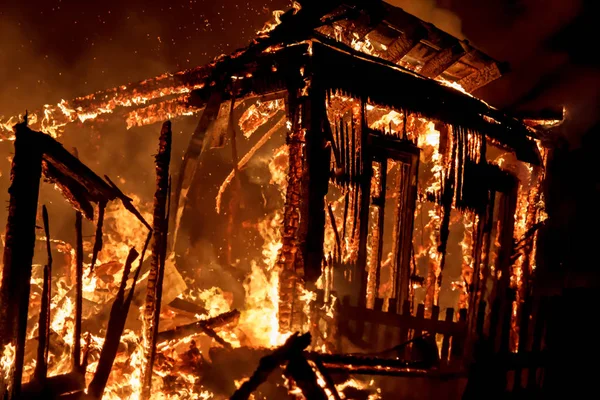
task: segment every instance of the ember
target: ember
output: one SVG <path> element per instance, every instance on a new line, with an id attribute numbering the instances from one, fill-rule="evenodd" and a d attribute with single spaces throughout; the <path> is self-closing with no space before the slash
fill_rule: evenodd
<path id="1" fill-rule="evenodd" d="M 538 229 L 544 222 L 544 201 L 540 188 L 544 178 L 545 152 L 533 129 L 476 99 L 469 93 L 499 77 L 498 63 L 465 43 L 383 2 L 369 7 L 358 1 L 332 1 L 278 12 L 248 47 L 208 65 L 115 88 L 0 121 L 0 138 L 15 141 L 0 300 L 0 397 L 108 399 L 207 399 L 294 396 L 307 399 L 390 398 L 408 387 L 399 377 L 430 377 L 455 390 L 466 379 L 469 365 L 479 361 L 474 344 L 489 343 L 490 352 L 503 354 L 541 350 L 544 319 L 529 319 L 544 306 L 532 299 Z M 57 141 L 75 121 L 100 129 L 110 116 L 132 130 L 166 120 L 159 135 L 153 203 L 138 194 L 124 192 L 107 176 L 101 178 Z M 48 217 L 58 205 L 43 209 L 45 235 L 35 238 L 40 177 L 45 177 L 76 210 L 76 239 L 73 245 L 50 236 Z M 200 118 L 190 139 L 173 130 L 184 116 Z M 181 163 L 176 155 L 175 144 L 190 141 Z M 84 216 L 94 227 L 95 235 L 83 235 Z M 39 257 L 38 242 L 47 245 L 47 261 Z M 494 389 L 504 391 L 502 378 Z"/>

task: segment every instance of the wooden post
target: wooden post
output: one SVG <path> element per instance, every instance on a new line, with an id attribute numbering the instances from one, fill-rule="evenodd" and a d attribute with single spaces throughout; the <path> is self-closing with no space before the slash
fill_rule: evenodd
<path id="1" fill-rule="evenodd" d="M 8 370 L 0 375 L 0 398 L 9 400 L 18 398 L 20 392 L 26 336 L 32 262 L 34 251 L 37 207 L 42 169 L 41 164 L 43 152 L 36 133 L 27 128 L 26 122 L 15 125 L 15 155 L 12 161 L 10 195 L 3 261 L 4 266 L 0 294 L 0 354 L 4 354 L 12 348 L 14 352 L 14 361 Z"/>
<path id="2" fill-rule="evenodd" d="M 303 198 L 306 203 L 307 217 L 302 219 L 306 221 L 306 232 L 302 232 L 301 242 L 304 242 L 303 248 L 304 266 L 304 277 L 306 281 L 314 282 L 320 277 L 323 257 L 323 251 L 325 219 L 325 197 L 328 191 L 329 175 L 325 172 L 329 170 L 331 158 L 331 152 L 325 136 L 325 124 L 328 124 L 326 110 L 326 91 L 320 87 L 317 82 L 313 79 L 308 105 L 304 109 L 302 122 L 306 130 L 306 160 L 307 166 L 304 172 L 303 187 Z"/>
<path id="3" fill-rule="evenodd" d="M 366 267 L 367 261 L 367 251 L 368 229 L 369 212 L 372 172 L 372 157 L 368 150 L 368 132 L 366 128 L 365 103 L 361 98 L 361 114 L 360 118 L 361 122 L 360 132 L 361 136 L 361 144 L 360 148 L 361 158 L 361 167 L 362 173 L 360 179 L 360 191 L 359 222 L 359 238 L 358 251 L 355 276 L 358 281 L 358 307 L 366 307 L 366 301 L 368 274 Z"/>
<path id="4" fill-rule="evenodd" d="M 168 222 L 167 217 L 167 203 L 169 195 L 169 169 L 171 153 L 171 122 L 167 121 L 163 124 L 160 135 L 158 153 L 156 157 L 156 189 L 154 199 L 153 226 L 153 240 L 151 270 L 148 277 L 145 310 L 144 314 L 146 342 L 148 347 L 146 349 L 146 366 L 143 376 L 142 399 L 150 399 L 153 365 L 156 350 L 155 346 L 158 333 L 159 318 L 162 298 L 162 285 L 164 274 L 167 243 Z"/>
<path id="5" fill-rule="evenodd" d="M 302 105 L 292 89 L 288 98 L 289 111 L 288 118 L 292 125 L 291 132 L 288 132 L 289 166 L 284 213 L 284 217 L 282 233 L 282 247 L 278 255 L 277 266 L 280 270 L 279 293 L 279 327 L 282 332 L 292 330 L 297 323 L 293 318 L 301 314 L 297 308 L 299 307 L 296 301 L 296 297 L 301 277 L 297 274 L 302 272 L 302 258 L 299 253 L 300 219 L 301 212 L 302 180 L 304 172 L 304 156 L 303 152 L 305 135 L 300 123 Z"/>
<path id="6" fill-rule="evenodd" d="M 75 321 L 73 341 L 73 347 L 71 365 L 72 372 L 79 371 L 81 359 L 81 344 L 82 318 L 83 284 L 82 280 L 83 276 L 83 252 L 82 217 L 81 212 L 76 212 L 76 283 L 75 290 L 76 294 L 75 305 Z"/>
<path id="7" fill-rule="evenodd" d="M 49 223 L 48 213 L 45 204 L 42 209 L 43 213 L 43 218 L 48 260 L 44 268 L 44 278 L 41 305 L 38 328 L 39 333 L 38 338 L 38 348 L 36 365 L 34 373 L 34 379 L 39 382 L 45 380 L 47 373 L 48 351 L 49 346 L 50 326 L 51 287 L 52 269 L 52 257 L 50 240 Z"/>

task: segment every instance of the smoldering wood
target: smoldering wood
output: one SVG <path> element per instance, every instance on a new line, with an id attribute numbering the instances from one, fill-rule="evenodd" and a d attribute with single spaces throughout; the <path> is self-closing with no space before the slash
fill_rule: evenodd
<path id="1" fill-rule="evenodd" d="M 334 400 L 342 400 L 336 388 L 333 380 L 331 376 L 319 357 L 315 357 L 312 359 L 317 369 L 321 374 L 325 380 L 326 386 L 329 390 Z"/>
<path id="2" fill-rule="evenodd" d="M 154 199 L 153 224 L 153 236 L 152 261 L 147 283 L 147 290 L 144 315 L 146 329 L 144 333 L 147 348 L 145 349 L 147 364 L 143 375 L 142 398 L 148 399 L 150 396 L 152 376 L 158 332 L 159 319 L 162 299 L 162 284 L 164 277 L 165 262 L 167 249 L 168 222 L 167 217 L 167 203 L 169 196 L 169 168 L 171 156 L 171 121 L 166 121 L 162 127 L 159 140 L 159 149 L 155 158 L 156 172 L 156 189 Z"/>
<path id="3" fill-rule="evenodd" d="M 0 291 L 0 347 L 4 350 L 7 345 L 14 346 L 15 356 L 13 364 L 7 372 L 0 377 L 0 398 L 11 400 L 17 398 L 20 392 L 24 358 L 32 265 L 35 242 L 36 219 L 40 180 L 42 173 L 41 163 L 43 151 L 43 147 L 39 140 L 39 134 L 29 130 L 26 121 L 15 125 L 15 154 L 12 162 L 10 194 L 4 249 L 2 285 Z"/>
<path id="4" fill-rule="evenodd" d="M 131 295 L 134 290 L 140 268 L 137 270 L 129 293 L 127 299 L 125 297 L 125 291 L 132 264 L 139 255 L 139 254 L 133 247 L 130 251 L 125 264 L 122 278 L 118 292 L 113 304 L 104 342 L 96 371 L 93 378 L 88 387 L 88 395 L 93 399 L 101 399 L 104 392 L 113 363 L 116 356 L 120 340 L 124 327 L 131 299 Z"/>
<path id="5" fill-rule="evenodd" d="M 276 349 L 271 353 L 261 358 L 258 367 L 249 379 L 244 382 L 231 396 L 229 400 L 247 400 L 250 396 L 260 385 L 266 381 L 271 373 L 281 365 L 291 359 L 293 356 L 301 354 L 303 350 L 310 345 L 311 337 L 308 333 L 301 335 L 295 333 L 287 339 L 285 343 Z"/>
<path id="6" fill-rule="evenodd" d="M 202 332 L 206 333 L 208 330 L 212 330 L 213 333 L 215 328 L 216 329 L 229 324 L 236 323 L 241 313 L 237 310 L 233 310 L 208 319 L 177 327 L 173 329 L 161 332 L 158 335 L 158 341 L 162 342 L 179 339 L 193 334 Z"/>
<path id="7" fill-rule="evenodd" d="M 75 322 L 73 336 L 73 349 L 71 361 L 72 363 L 71 368 L 73 372 L 80 368 L 81 356 L 81 339 L 82 327 L 83 295 L 83 244 L 82 221 L 83 216 L 80 212 L 76 212 L 76 220 L 75 224 L 76 236 L 76 269 L 75 298 Z"/>

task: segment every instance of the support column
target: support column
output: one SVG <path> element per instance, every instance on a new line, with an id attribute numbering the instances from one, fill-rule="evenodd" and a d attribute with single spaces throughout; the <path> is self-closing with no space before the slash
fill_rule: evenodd
<path id="1" fill-rule="evenodd" d="M 36 235 L 36 218 L 41 172 L 42 150 L 36 133 L 28 129 L 25 122 L 15 125 L 15 153 L 12 164 L 9 208 L 3 260 L 4 265 L 0 290 L 0 357 L 15 357 L 8 371 L 0 371 L 0 398 L 9 400 L 18 398 L 20 392 L 26 336 L 31 274 Z"/>
<path id="2" fill-rule="evenodd" d="M 304 155 L 305 131 L 302 127 L 300 117 L 303 105 L 301 101 L 290 92 L 288 103 L 289 110 L 288 117 L 292 126 L 288 136 L 289 160 L 288 181 L 286 193 L 282 238 L 282 247 L 278 256 L 277 267 L 280 271 L 279 288 L 279 325 L 282 332 L 290 331 L 302 323 L 296 317 L 301 314 L 296 301 L 299 287 L 302 283 L 303 262 L 302 257 L 298 257 L 301 208 L 302 188 L 304 169 Z"/>

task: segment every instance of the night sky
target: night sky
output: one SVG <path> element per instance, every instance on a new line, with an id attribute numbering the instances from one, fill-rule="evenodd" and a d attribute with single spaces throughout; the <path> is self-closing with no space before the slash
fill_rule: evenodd
<path id="1" fill-rule="evenodd" d="M 36 109 L 41 104 L 55 102 L 122 84 L 150 78 L 168 71 L 175 71 L 207 63 L 216 56 L 246 45 L 272 15 L 272 10 L 288 8 L 289 0 L 256 0 L 232 1 L 175 0 L 171 1 L 141 0 L 116 0 L 92 1 L 70 0 L 24 1 L 2 0 L 0 10 L 0 116 L 22 112 L 25 108 Z"/>
<path id="2" fill-rule="evenodd" d="M 245 46 L 271 16 L 273 10 L 289 8 L 291 0 L 175 0 L 171 1 L 141 0 L 109 0 L 101 1 L 55 0 L 35 1 L 3 0 L 0 10 L 0 115 L 9 115 L 50 103 L 118 85 L 153 77 L 166 71 L 174 71 L 204 64 L 217 56 Z M 576 146 L 579 137 L 597 122 L 600 105 L 600 73 L 590 40 L 595 36 L 592 0 L 390 0 L 389 1 L 457 36 L 465 38 L 474 45 L 495 58 L 510 63 L 511 72 L 475 94 L 494 105 L 512 111 L 567 107 L 571 121 L 563 129 Z"/>

